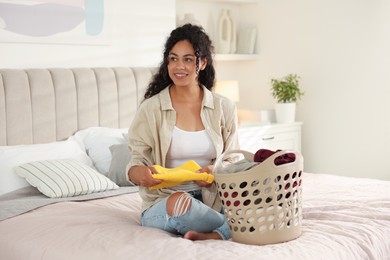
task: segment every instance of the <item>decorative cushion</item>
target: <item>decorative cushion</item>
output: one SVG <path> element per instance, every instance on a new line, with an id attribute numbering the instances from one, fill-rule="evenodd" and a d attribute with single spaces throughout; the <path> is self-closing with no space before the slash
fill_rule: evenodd
<path id="1" fill-rule="evenodd" d="M 34 161 L 62 159 L 75 159 L 89 166 L 94 165 L 86 153 L 83 144 L 79 142 L 71 136 L 68 140 L 42 144 L 7 146 L 0 146 L 0 195 L 25 187 L 30 186 L 26 181 L 15 174 L 13 168 L 22 164 Z"/>
<path id="2" fill-rule="evenodd" d="M 15 167 L 15 172 L 20 176 L 26 179 L 28 183 L 37 188 L 41 192 L 48 197 L 57 198 L 69 197 L 116 189 L 119 187 L 106 177 L 84 164 L 72 159 L 63 159 L 61 160 L 52 160 L 31 162 Z"/>
<path id="3" fill-rule="evenodd" d="M 110 165 L 109 172 L 107 176 L 109 178 L 113 181 L 120 186 L 132 186 L 133 184 L 127 180 L 127 177 L 126 168 L 131 158 L 131 157 L 127 143 L 122 143 L 124 144 L 111 145 L 110 149 L 112 156 L 111 164 Z"/>

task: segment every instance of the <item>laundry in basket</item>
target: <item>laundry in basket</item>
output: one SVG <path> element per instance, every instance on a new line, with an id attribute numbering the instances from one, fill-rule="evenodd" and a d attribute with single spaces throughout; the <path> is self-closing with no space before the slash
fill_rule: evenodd
<path id="1" fill-rule="evenodd" d="M 260 245 L 284 242 L 297 238 L 301 235 L 302 217 L 302 186 L 303 158 L 301 154 L 295 151 L 289 150 L 280 151 L 275 153 L 262 162 L 246 171 L 231 173 L 224 173 L 224 169 L 228 164 L 226 159 L 233 156 L 236 157 L 239 155 L 249 162 L 253 162 L 254 154 L 241 150 L 233 150 L 225 153 L 218 157 L 213 168 L 213 172 L 219 195 L 223 205 L 225 215 L 231 231 L 232 240 L 240 243 Z M 276 166 L 275 162 L 276 158 L 288 154 L 295 154 L 295 161 Z"/>

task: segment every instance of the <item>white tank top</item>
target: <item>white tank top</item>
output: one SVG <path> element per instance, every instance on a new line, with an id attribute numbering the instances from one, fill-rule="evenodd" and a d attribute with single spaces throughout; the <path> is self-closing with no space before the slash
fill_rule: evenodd
<path id="1" fill-rule="evenodd" d="M 179 166 L 183 164 L 189 160 L 193 160 L 197 163 L 202 167 L 206 166 L 210 164 L 212 159 L 216 157 L 216 151 L 211 139 L 206 130 L 196 131 L 186 131 L 179 128 L 175 126 L 173 132 L 170 147 L 167 154 L 165 167 L 170 168 L 174 168 Z M 188 182 L 171 188 L 176 190 L 191 191 L 200 189 L 200 187 L 193 182 Z"/>

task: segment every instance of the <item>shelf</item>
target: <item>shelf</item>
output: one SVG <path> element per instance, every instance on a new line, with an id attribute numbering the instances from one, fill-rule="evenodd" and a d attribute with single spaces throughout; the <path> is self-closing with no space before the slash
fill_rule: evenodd
<path id="1" fill-rule="evenodd" d="M 176 12 L 177 18 L 181 20 L 183 15 L 187 13 L 192 13 L 199 22 L 206 30 L 211 32 L 210 37 L 214 43 L 217 44 L 217 33 L 218 17 L 217 12 L 218 10 L 227 9 L 231 10 L 231 13 L 236 22 L 241 21 L 240 14 L 241 6 L 247 4 L 255 4 L 259 3 L 259 0 L 176 0 Z M 244 51 L 247 49 L 239 49 L 244 53 L 224 54 L 218 53 L 214 56 L 215 61 L 253 61 L 259 59 L 256 49 L 253 54 L 242 54 L 245 53 L 250 53 L 253 51 L 251 47 L 250 51 Z M 237 23 L 236 28 L 241 28 L 239 23 Z M 235 45 L 239 45 L 237 41 Z M 217 47 L 215 44 L 215 46 L 217 51 Z"/>
<path id="2" fill-rule="evenodd" d="M 231 3 L 240 4 L 251 4 L 258 3 L 258 0 L 210 0 L 213 2 Z"/>
<path id="3" fill-rule="evenodd" d="M 242 4 L 254 4 L 259 2 L 259 0 L 199 0 L 197 1 L 206 2 L 214 2 L 225 3 Z M 187 0 L 178 0 L 181 1 L 189 1 Z"/>
<path id="4" fill-rule="evenodd" d="M 215 60 L 218 61 L 245 61 L 254 60 L 258 59 L 258 55 L 256 54 L 216 54 L 215 56 Z"/>

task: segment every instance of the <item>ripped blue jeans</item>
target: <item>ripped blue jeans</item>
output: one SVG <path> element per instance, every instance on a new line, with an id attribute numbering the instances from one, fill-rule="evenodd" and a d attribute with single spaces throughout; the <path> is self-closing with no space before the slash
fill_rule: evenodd
<path id="1" fill-rule="evenodd" d="M 185 214 L 177 216 L 169 216 L 166 209 L 168 197 L 142 212 L 141 217 L 141 222 L 143 226 L 158 228 L 170 232 L 170 233 L 183 235 L 191 230 L 202 233 L 212 232 L 216 232 L 225 240 L 230 239 L 230 230 L 225 217 L 222 213 L 220 213 L 209 207 L 202 202 L 200 191 L 193 192 L 188 192 L 191 196 L 191 206 Z"/>

